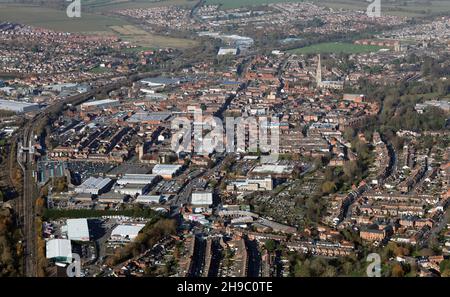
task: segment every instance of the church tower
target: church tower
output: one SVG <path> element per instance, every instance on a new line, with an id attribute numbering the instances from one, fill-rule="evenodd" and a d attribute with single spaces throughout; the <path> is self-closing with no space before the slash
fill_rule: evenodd
<path id="1" fill-rule="evenodd" d="M 316 79 L 317 85 L 320 85 L 322 81 L 322 74 L 321 57 L 319 53 L 318 58 L 318 64 L 316 72 Z"/>

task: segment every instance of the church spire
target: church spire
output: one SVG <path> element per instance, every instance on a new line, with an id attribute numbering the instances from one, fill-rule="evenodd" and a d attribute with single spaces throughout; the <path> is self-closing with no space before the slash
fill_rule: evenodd
<path id="1" fill-rule="evenodd" d="M 322 81 L 322 74 L 321 57 L 319 53 L 318 58 L 318 64 L 316 74 L 316 80 L 317 84 L 320 84 Z"/>

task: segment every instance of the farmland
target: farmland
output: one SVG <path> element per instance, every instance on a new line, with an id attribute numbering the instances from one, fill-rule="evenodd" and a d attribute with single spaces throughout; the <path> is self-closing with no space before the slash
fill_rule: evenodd
<path id="1" fill-rule="evenodd" d="M 196 42 L 192 40 L 186 39 L 176 38 L 167 36 L 157 35 L 147 32 L 132 25 L 125 25 L 123 26 L 112 26 L 110 27 L 114 32 L 118 34 L 120 38 L 133 44 L 146 48 L 157 48 L 164 47 L 183 48 L 187 48 L 195 46 Z"/>
<path id="2" fill-rule="evenodd" d="M 291 53 L 299 54 L 303 54 L 336 53 L 343 53 L 348 54 L 365 53 L 374 52 L 382 49 L 382 47 L 367 45 L 357 45 L 349 43 L 331 42 L 329 43 L 322 43 L 301 48 L 290 50 Z"/>
<path id="3" fill-rule="evenodd" d="M 393 15 L 413 17 L 424 16 L 434 13 L 450 12 L 450 1 L 446 0 L 431 0 L 427 1 L 421 0 L 413 0 L 411 1 L 400 1 L 382 2 L 382 13 Z M 362 0 L 282 0 L 206 0 L 206 4 L 220 4 L 222 9 L 230 9 L 253 5 L 259 5 L 271 3 L 290 2 L 313 2 L 317 4 L 335 9 L 341 9 L 365 11 L 369 3 Z"/>

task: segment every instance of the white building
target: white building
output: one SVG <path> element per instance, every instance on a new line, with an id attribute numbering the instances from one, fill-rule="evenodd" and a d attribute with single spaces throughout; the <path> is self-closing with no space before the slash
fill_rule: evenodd
<path id="1" fill-rule="evenodd" d="M 0 99 L 0 110 L 5 110 L 14 112 L 19 113 L 24 113 L 39 110 L 39 104 L 23 102 L 8 100 L 6 100 Z"/>
<path id="2" fill-rule="evenodd" d="M 155 203 L 157 204 L 162 202 L 166 198 L 162 195 L 139 195 L 135 201 L 137 203 Z"/>
<path id="3" fill-rule="evenodd" d="M 105 100 L 100 100 L 92 101 L 81 104 L 81 110 L 84 111 L 95 109 L 103 109 L 112 107 L 117 106 L 120 104 L 119 100 L 111 99 L 103 99 Z"/>
<path id="4" fill-rule="evenodd" d="M 119 194 L 126 195 L 134 196 L 137 195 L 143 195 L 147 193 L 150 189 L 151 185 L 149 184 L 125 184 L 127 185 L 115 187 L 114 192 Z"/>
<path id="5" fill-rule="evenodd" d="M 170 179 L 174 177 L 181 169 L 182 167 L 181 165 L 163 164 L 156 164 L 152 170 L 152 173 L 158 175 L 162 176 L 165 179 Z"/>
<path id="6" fill-rule="evenodd" d="M 150 184 L 154 183 L 155 179 L 157 179 L 157 175 L 153 174 L 126 174 L 121 178 L 117 180 L 117 185 L 137 184 Z"/>
<path id="7" fill-rule="evenodd" d="M 97 177 L 99 178 L 92 177 L 90 177 L 79 186 L 75 188 L 75 192 L 81 194 L 81 193 L 95 195 L 99 195 L 107 191 L 109 187 L 112 183 L 113 181 L 109 178 L 105 178 Z"/>
<path id="8" fill-rule="evenodd" d="M 237 49 L 235 48 L 220 48 L 217 55 L 219 56 L 228 55 L 236 55 L 237 53 Z"/>
<path id="9" fill-rule="evenodd" d="M 67 219 L 67 235 L 70 240 L 79 241 L 89 241 L 90 239 L 88 224 L 88 223 L 87 219 L 83 218 L 79 219 Z"/>
<path id="10" fill-rule="evenodd" d="M 270 177 L 260 178 L 250 178 L 243 180 L 237 180 L 230 182 L 227 186 L 227 191 L 247 192 L 260 191 L 269 191 L 273 190 L 273 181 L 271 177 L 269 176 Z"/>
<path id="11" fill-rule="evenodd" d="M 54 261 L 60 262 L 71 263 L 72 261 L 72 250 L 71 241 L 66 239 L 52 239 L 47 241 L 46 246 L 46 258 L 49 259 L 56 260 Z"/>
<path id="12" fill-rule="evenodd" d="M 147 174 L 126 174 L 117 181 L 117 185 L 114 190 L 117 193 L 133 196 L 136 195 L 142 195 L 148 192 L 150 189 L 159 179 L 157 175 Z"/>
<path id="13" fill-rule="evenodd" d="M 144 227 L 146 225 L 142 224 L 126 225 L 122 224 L 124 225 L 119 225 L 115 228 L 113 230 L 111 234 L 111 239 L 112 241 L 125 242 L 133 241 Z"/>
<path id="14" fill-rule="evenodd" d="M 213 204 L 213 196 L 212 192 L 193 192 L 191 198 L 191 204 L 194 205 L 209 205 Z"/>

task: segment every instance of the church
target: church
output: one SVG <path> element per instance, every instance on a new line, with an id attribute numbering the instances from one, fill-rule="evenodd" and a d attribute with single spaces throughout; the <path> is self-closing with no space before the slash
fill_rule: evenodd
<path id="1" fill-rule="evenodd" d="M 344 81 L 322 81 L 322 74 L 321 57 L 319 53 L 318 58 L 318 64 L 316 73 L 316 77 L 317 87 L 321 89 L 326 89 L 343 90 L 344 86 Z"/>

